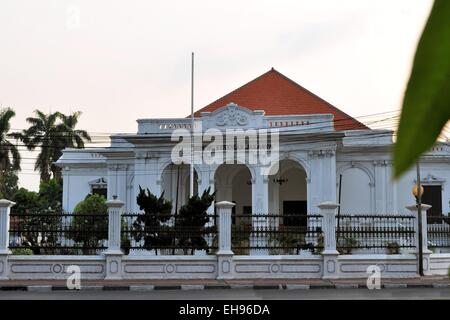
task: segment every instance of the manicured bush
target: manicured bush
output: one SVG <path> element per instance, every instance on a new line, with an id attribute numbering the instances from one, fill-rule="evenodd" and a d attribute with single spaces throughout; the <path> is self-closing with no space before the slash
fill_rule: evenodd
<path id="1" fill-rule="evenodd" d="M 89 194 L 84 200 L 77 204 L 73 211 L 74 215 L 70 226 L 71 230 L 75 230 L 80 232 L 67 233 L 67 237 L 79 244 L 83 247 L 83 254 L 95 253 L 96 249 L 101 243 L 102 241 L 107 239 L 108 235 L 108 211 L 105 197 L 97 194 Z"/>
<path id="2" fill-rule="evenodd" d="M 12 251 L 12 255 L 34 255 L 33 250 L 32 250 L 28 248 L 14 248 L 10 251 Z"/>

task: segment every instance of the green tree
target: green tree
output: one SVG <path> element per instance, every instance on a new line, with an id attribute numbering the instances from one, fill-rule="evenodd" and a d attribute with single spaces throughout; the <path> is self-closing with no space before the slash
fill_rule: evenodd
<path id="1" fill-rule="evenodd" d="M 83 254 L 88 254 L 95 253 L 102 241 L 108 239 L 108 210 L 105 197 L 97 194 L 88 194 L 85 199 L 77 204 L 74 209 L 74 216 L 72 220 L 70 229 L 76 232 L 71 232 L 67 237 L 82 245 Z"/>
<path id="2" fill-rule="evenodd" d="M 59 213 L 62 212 L 62 182 L 55 179 L 51 179 L 47 182 L 43 181 L 40 183 L 38 196 L 39 198 L 39 203 L 41 210 L 57 212 Z"/>
<path id="3" fill-rule="evenodd" d="M 34 168 L 40 172 L 41 180 L 47 182 L 52 176 L 60 181 L 60 168 L 54 164 L 62 154 L 62 150 L 67 147 L 71 147 L 84 148 L 84 140 L 91 141 L 90 137 L 86 131 L 82 130 L 74 130 L 81 112 L 76 112 L 69 116 L 64 115 L 59 112 L 46 114 L 39 110 L 35 110 L 35 117 L 30 117 L 26 120 L 32 126 L 14 136 L 22 140 L 29 150 L 35 150 L 38 146 L 41 150 L 38 156 Z"/>
<path id="4" fill-rule="evenodd" d="M 394 149 L 394 173 L 397 178 L 411 167 L 421 155 L 432 147 L 435 143 L 443 128 L 450 118 L 450 0 L 436 0 L 434 4 L 418 45 L 415 55 L 412 70 L 403 101 L 402 112 L 398 130 L 398 134 Z"/>
<path id="5" fill-rule="evenodd" d="M 8 108 L 0 110 L 0 185 L 11 184 L 12 181 L 11 178 L 14 178 L 14 173 L 20 169 L 20 165 L 21 159 L 19 151 L 17 147 L 9 140 L 15 136 L 11 133 L 9 133 L 11 127 L 10 122 L 11 118 L 15 116 L 15 112 L 11 108 Z M 6 190 L 0 190 L 0 192 L 4 193 L 4 196 L 6 196 Z"/>
<path id="6" fill-rule="evenodd" d="M 18 191 L 18 178 L 17 171 L 15 171 L 10 168 L 3 172 L 2 177 L 0 183 L 0 198 L 11 200 L 16 192 Z"/>
<path id="7" fill-rule="evenodd" d="M 20 231 L 18 235 L 21 239 L 21 246 L 31 246 L 34 254 L 54 254 L 58 253 L 56 249 L 59 240 L 58 235 L 54 230 L 59 230 L 61 226 L 61 218 L 60 211 L 56 211 L 46 207 L 43 208 L 43 202 L 40 194 L 21 187 L 13 196 L 13 200 L 16 204 L 12 209 L 13 214 L 11 218 L 12 225 L 16 225 Z"/>
<path id="8" fill-rule="evenodd" d="M 150 192 L 149 189 L 142 189 L 139 185 L 139 193 L 137 197 L 137 203 L 140 209 L 144 211 L 144 213 L 138 216 L 133 223 L 133 236 L 136 241 L 144 240 L 144 244 L 143 247 L 148 250 L 155 250 L 155 255 L 159 254 L 157 249 L 168 245 L 172 242 L 170 235 L 170 227 L 162 225 L 162 223 L 167 221 L 171 218 L 172 202 L 164 198 L 164 191 L 159 198 Z"/>
<path id="9" fill-rule="evenodd" d="M 201 197 L 197 194 L 187 200 L 189 201 L 180 208 L 179 214 L 175 220 L 175 229 L 181 231 L 181 235 L 178 237 L 177 242 L 178 247 L 183 248 L 186 254 L 188 249 L 191 249 L 191 254 L 194 254 L 194 250 L 204 250 L 209 254 L 209 247 L 204 237 L 204 235 L 209 233 L 211 227 L 206 227 L 205 224 L 211 220 L 207 212 L 207 210 L 211 205 L 215 197 L 215 192 L 211 194 L 210 187 L 203 192 Z"/>

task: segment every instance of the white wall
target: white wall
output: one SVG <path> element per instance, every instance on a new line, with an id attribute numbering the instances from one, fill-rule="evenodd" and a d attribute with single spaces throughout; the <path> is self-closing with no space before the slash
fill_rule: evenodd
<path id="1" fill-rule="evenodd" d="M 342 173 L 341 202 L 341 213 L 346 214 L 367 214 L 371 213 L 371 201 L 370 178 L 366 172 L 359 168 L 353 167 L 345 169 Z M 339 198 L 339 188 L 337 192 Z M 337 177 L 337 178 L 339 182 L 339 177 Z"/>
<path id="2" fill-rule="evenodd" d="M 64 188 L 63 197 L 63 209 L 67 212 L 72 212 L 76 205 L 86 197 L 91 192 L 91 188 L 89 182 L 99 178 L 107 178 L 107 172 L 106 168 L 104 169 L 72 169 L 63 175 L 63 184 Z"/>

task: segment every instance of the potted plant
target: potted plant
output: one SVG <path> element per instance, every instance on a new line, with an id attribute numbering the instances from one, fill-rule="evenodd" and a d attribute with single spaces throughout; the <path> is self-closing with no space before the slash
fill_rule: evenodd
<path id="1" fill-rule="evenodd" d="M 397 242 L 393 241 L 395 242 L 387 242 L 387 253 L 390 254 L 399 254 L 400 252 L 400 246 Z"/>
<path id="2" fill-rule="evenodd" d="M 357 247 L 359 243 L 355 238 L 349 237 L 344 237 L 338 240 L 337 251 L 341 254 L 351 254 L 353 248 Z"/>

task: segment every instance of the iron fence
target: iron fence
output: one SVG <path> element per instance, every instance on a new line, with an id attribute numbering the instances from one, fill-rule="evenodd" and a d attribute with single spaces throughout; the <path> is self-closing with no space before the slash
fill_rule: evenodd
<path id="1" fill-rule="evenodd" d="M 450 248 L 450 216 L 441 216 L 429 216 L 427 220 L 428 220 L 427 230 L 428 232 L 428 248 Z"/>
<path id="2" fill-rule="evenodd" d="M 283 254 L 287 255 L 294 254 L 317 254 L 321 252 L 323 248 L 322 215 L 303 215 L 287 214 L 283 215 L 275 214 L 253 214 L 251 215 L 235 215 L 235 222 L 232 226 L 232 251 L 237 255 L 260 254 L 278 255 Z"/>
<path id="3" fill-rule="evenodd" d="M 108 228 L 108 218 L 107 214 L 87 214 L 54 212 L 56 213 L 11 213 L 10 218 L 10 226 L 9 230 L 10 240 L 9 247 L 13 254 L 52 254 L 71 255 L 86 254 L 90 255 L 99 253 L 107 248 Z"/>
<path id="4" fill-rule="evenodd" d="M 152 215 L 141 213 L 128 213 L 122 215 L 122 225 L 121 230 L 122 244 L 122 248 L 126 254 L 136 254 L 173 255 L 211 254 L 216 252 L 218 247 L 218 230 L 217 226 L 218 216 L 214 215 L 209 215 L 203 218 L 197 217 L 192 219 L 184 218 L 176 214 L 160 215 Z"/>
<path id="5" fill-rule="evenodd" d="M 348 254 L 357 249 L 364 252 L 383 253 L 387 253 L 394 254 L 399 253 L 403 250 L 414 249 L 416 245 L 415 238 L 415 216 L 411 215 L 368 215 L 362 214 L 354 215 L 342 214 L 336 217 L 336 242 L 337 250 L 342 254 Z"/>

